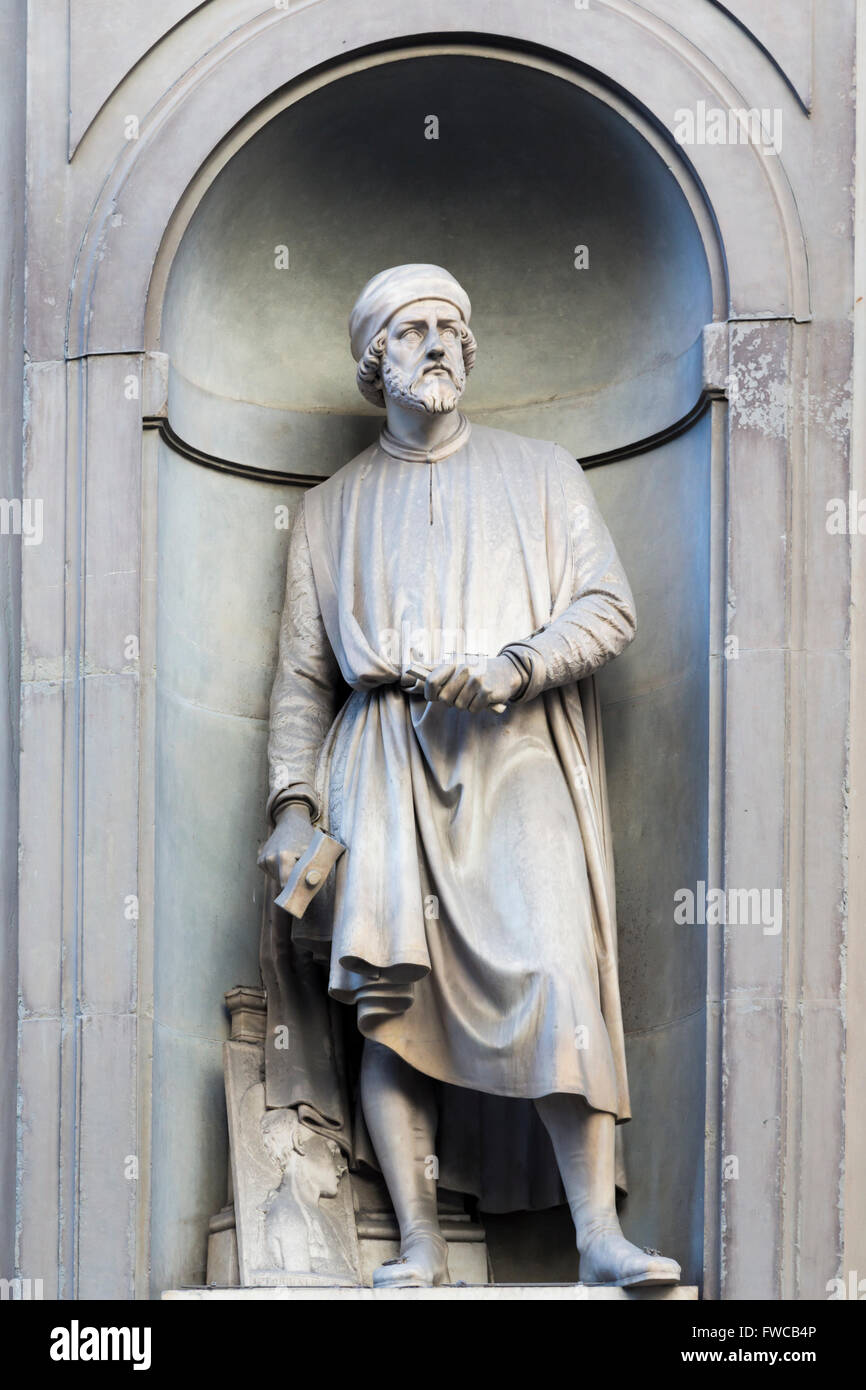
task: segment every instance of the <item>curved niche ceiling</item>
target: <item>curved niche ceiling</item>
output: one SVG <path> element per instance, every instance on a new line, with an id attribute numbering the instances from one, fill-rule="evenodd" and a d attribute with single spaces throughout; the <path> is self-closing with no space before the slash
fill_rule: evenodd
<path id="1" fill-rule="evenodd" d="M 469 413 L 492 424 L 558 440 L 580 456 L 616 449 L 668 427 L 693 407 L 700 392 L 700 334 L 712 314 L 709 273 L 697 226 L 677 182 L 663 161 L 629 124 L 604 104 L 564 79 L 505 60 L 455 55 L 404 59 L 337 80 L 291 106 L 253 137 L 222 171 L 199 205 L 175 259 L 166 300 L 161 346 L 171 357 L 170 418 L 172 429 L 195 449 L 248 466 L 299 473 L 329 473 L 372 439 L 381 417 L 357 394 L 346 329 L 348 311 L 365 280 L 387 265 L 415 260 L 443 263 L 461 279 L 471 296 L 479 354 L 465 399 Z"/>

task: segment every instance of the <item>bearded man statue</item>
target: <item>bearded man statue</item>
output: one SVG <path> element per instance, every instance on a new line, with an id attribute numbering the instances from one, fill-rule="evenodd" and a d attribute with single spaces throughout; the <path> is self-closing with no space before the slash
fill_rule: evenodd
<path id="1" fill-rule="evenodd" d="M 451 274 L 434 264 L 409 264 L 382 271 L 364 287 L 350 315 L 350 338 L 361 394 L 387 413 L 379 440 L 303 497 L 292 530 L 270 726 L 271 832 L 258 861 L 282 886 L 309 843 L 314 824 L 348 847 L 302 919 L 270 924 L 269 1024 L 292 1005 L 278 979 L 288 957 L 325 963 L 329 1010 L 340 1009 L 362 1036 L 359 1089 L 364 1121 L 400 1227 L 401 1255 L 376 1271 L 376 1285 L 432 1285 L 447 1281 L 447 1248 L 438 1225 L 435 1171 L 445 1187 L 477 1195 L 482 1210 L 534 1209 L 567 1199 L 574 1222 L 582 1282 L 630 1287 L 678 1282 L 679 1265 L 626 1240 L 617 1216 L 615 1127 L 630 1116 L 618 978 L 613 874 L 599 709 L 592 674 L 626 648 L 636 632 L 632 593 L 612 541 L 579 464 L 559 445 L 471 424 L 458 407 L 476 352 L 469 296 Z M 354 1154 L 340 1086 L 328 1080 L 310 1037 L 283 1062 L 268 1102 L 294 1105 Z"/>

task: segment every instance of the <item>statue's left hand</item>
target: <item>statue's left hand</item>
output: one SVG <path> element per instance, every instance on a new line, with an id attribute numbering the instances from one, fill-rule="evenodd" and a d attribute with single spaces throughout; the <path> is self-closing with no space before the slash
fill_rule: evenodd
<path id="1" fill-rule="evenodd" d="M 423 687 L 424 696 L 429 701 L 439 701 L 459 709 L 477 713 L 498 704 L 505 704 L 517 694 L 522 684 L 520 673 L 508 657 L 493 657 L 481 662 L 443 662 L 433 668 Z"/>

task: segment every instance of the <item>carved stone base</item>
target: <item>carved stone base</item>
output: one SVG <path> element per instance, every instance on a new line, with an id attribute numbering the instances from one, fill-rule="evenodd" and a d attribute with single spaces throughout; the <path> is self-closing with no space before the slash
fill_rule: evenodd
<path id="1" fill-rule="evenodd" d="M 236 1235 L 232 1208 L 224 1211 L 232 1211 L 230 1226 L 215 1230 L 214 1226 L 218 1218 L 212 1218 L 208 1246 L 207 1275 L 210 1287 L 220 1291 L 237 1288 L 240 1283 Z M 480 1285 L 487 1283 L 488 1263 L 486 1243 L 448 1240 L 448 1267 L 452 1284 Z M 359 1241 L 361 1283 L 371 1285 L 374 1270 L 382 1263 L 397 1256 L 400 1248 L 398 1239 L 366 1238 L 362 1236 Z M 324 1276 L 297 1276 L 300 1286 L 333 1287 L 333 1281 Z M 272 1276 L 275 1285 L 287 1286 L 291 1277 L 275 1271 Z M 269 1282 L 266 1271 L 259 1270 L 256 1275 L 259 1286 Z"/>
<path id="2" fill-rule="evenodd" d="M 330 1300 L 363 1301 L 698 1301 L 697 1286 L 669 1286 L 653 1289 L 629 1290 L 578 1284 L 528 1285 L 504 1285 L 446 1286 L 434 1289 L 412 1288 L 405 1289 L 341 1288 L 255 1288 L 233 1289 L 195 1288 L 167 1290 L 162 1295 L 162 1300 L 182 1300 L 195 1301 L 222 1300 L 245 1301 L 253 1300 L 294 1301 Z"/>

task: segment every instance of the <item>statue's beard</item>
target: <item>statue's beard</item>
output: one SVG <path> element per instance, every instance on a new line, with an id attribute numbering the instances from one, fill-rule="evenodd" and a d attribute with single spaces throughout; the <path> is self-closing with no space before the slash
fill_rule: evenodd
<path id="1" fill-rule="evenodd" d="M 456 379 L 443 376 L 418 373 L 413 378 L 386 360 L 382 362 L 381 375 L 385 395 L 399 404 L 413 410 L 432 414 L 447 413 L 455 409 L 464 391 L 466 378 L 465 368 L 461 365 L 455 374 Z"/>

